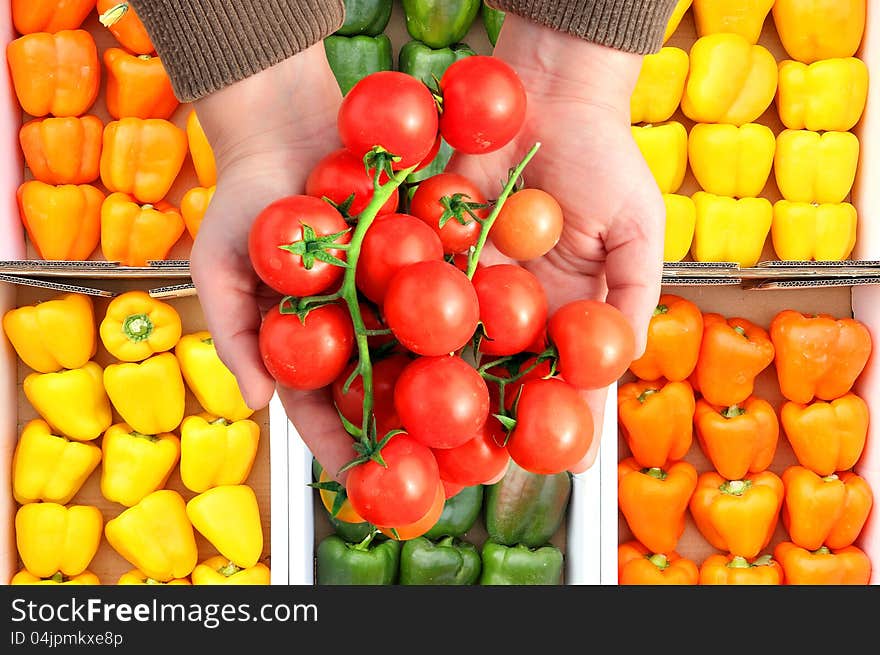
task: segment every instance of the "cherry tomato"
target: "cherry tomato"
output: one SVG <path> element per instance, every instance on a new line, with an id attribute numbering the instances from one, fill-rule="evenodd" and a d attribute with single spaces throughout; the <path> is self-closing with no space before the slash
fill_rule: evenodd
<path id="1" fill-rule="evenodd" d="M 321 388 L 331 384 L 342 372 L 351 357 L 355 342 L 354 331 L 349 313 L 342 305 L 334 303 L 319 307 L 309 312 L 304 323 L 296 314 L 282 314 L 276 304 L 264 316 L 259 333 L 259 347 L 264 364 L 272 377 L 282 385 L 293 389 L 310 390 Z"/>
<path id="2" fill-rule="evenodd" d="M 563 212 L 558 202 L 549 194 L 540 189 L 528 188 L 512 194 L 507 200 L 500 211 L 489 233 L 489 238 L 501 253 L 515 260 L 526 261 L 545 255 L 558 243 L 563 227 Z"/>
<path id="3" fill-rule="evenodd" d="M 346 497 L 335 517 L 335 518 L 341 521 L 351 523 L 361 523 L 365 520 L 352 508 L 350 501 Z M 332 515 L 333 507 L 336 498 L 337 492 L 325 489 L 320 489 L 319 493 L 322 503 L 327 511 Z M 319 482 L 332 482 L 333 479 L 323 468 L 319 477 Z"/>
<path id="4" fill-rule="evenodd" d="M 390 153 L 401 158 L 391 166 L 396 170 L 407 168 L 421 163 L 429 154 L 435 144 L 438 132 L 438 113 L 435 99 L 426 85 L 413 76 L 397 71 L 381 71 L 366 76 L 355 85 L 344 98 L 338 114 L 338 130 L 344 146 L 360 159 L 375 146 L 380 146 Z"/>
<path id="5" fill-rule="evenodd" d="M 439 484 L 431 507 L 425 515 L 416 521 L 408 524 L 392 527 L 379 527 L 380 532 L 392 539 L 403 541 L 414 539 L 428 532 L 437 522 L 442 514 L 445 505 L 446 497 L 443 483 Z"/>
<path id="6" fill-rule="evenodd" d="M 367 172 L 363 161 L 346 149 L 342 148 L 332 152 L 319 161 L 309 174 L 305 184 L 305 194 L 319 198 L 326 197 L 338 205 L 342 204 L 354 193 L 354 199 L 347 212 L 351 216 L 358 216 L 372 200 L 374 191 L 372 178 Z M 399 194 L 397 190 L 379 210 L 379 215 L 396 212 L 399 202 Z M 387 182 L 387 175 L 383 174 L 379 182 Z"/>
<path id="7" fill-rule="evenodd" d="M 375 331 L 384 330 L 389 330 L 379 309 L 371 303 L 365 302 L 360 302 L 359 305 L 362 319 L 367 330 Z M 368 344 L 371 349 L 377 349 L 386 344 L 395 341 L 394 337 L 390 333 L 386 335 L 376 335 L 368 336 Z"/>
<path id="8" fill-rule="evenodd" d="M 389 214 L 376 219 L 367 231 L 364 237 L 358 261 L 355 280 L 358 288 L 367 298 L 380 305 L 384 302 L 391 278 L 404 266 L 417 262 L 432 260 L 440 261 L 443 257 L 443 248 L 439 238 L 426 224 L 411 215 L 403 214 Z"/>
<path id="9" fill-rule="evenodd" d="M 412 360 L 409 356 L 402 354 L 395 354 L 373 363 L 372 369 L 373 377 L 373 413 L 376 419 L 378 435 L 382 436 L 391 430 L 402 426 L 394 405 L 394 391 L 397 380 Z M 356 361 L 346 367 L 342 373 L 332 384 L 332 395 L 336 407 L 345 418 L 356 426 L 361 427 L 363 419 L 363 403 L 364 397 L 363 378 L 359 375 L 355 377 L 348 389 L 347 394 L 343 392 L 344 385 L 357 365 Z"/>
<path id="10" fill-rule="evenodd" d="M 385 467 L 371 459 L 350 469 L 346 481 L 347 494 L 355 511 L 367 521 L 379 527 L 404 525 L 412 523 L 425 516 L 434 504 L 440 482 L 438 465 L 431 450 L 404 433 L 393 436 L 381 451 Z"/>
<path id="11" fill-rule="evenodd" d="M 438 133 L 431 151 L 427 154 L 420 164 L 414 169 L 414 173 L 422 170 L 428 167 L 438 155 L 442 144 L 442 138 Z"/>
<path id="12" fill-rule="evenodd" d="M 452 172 L 437 174 L 419 183 L 411 202 L 410 212 L 430 226 L 440 237 L 445 253 L 450 254 L 464 252 L 477 243 L 481 230 L 481 225 L 466 212 L 462 206 L 456 208 L 464 224 L 455 217 L 449 218 L 441 229 L 440 221 L 447 209 L 440 201 L 445 197 L 451 198 L 462 193 L 459 203 L 486 204 L 486 199 L 474 183 L 464 176 Z M 490 211 L 486 208 L 472 210 L 478 217 L 485 219 Z"/>
<path id="13" fill-rule="evenodd" d="M 414 438 L 431 448 L 454 448 L 464 443 L 481 430 L 489 415 L 489 394 L 487 385 L 478 372 L 460 357 L 447 355 L 438 357 L 420 357 L 410 363 L 402 372 L 394 389 L 394 405 L 406 431 Z"/>
<path id="14" fill-rule="evenodd" d="M 396 338 L 408 350 L 424 356 L 438 356 L 453 352 L 467 344 L 475 332 L 479 319 L 479 303 L 473 286 L 467 275 L 451 264 L 442 260 L 417 262 L 402 268 L 392 279 L 385 298 L 384 309 L 386 319 Z"/>
<path id="15" fill-rule="evenodd" d="M 500 149 L 512 140 L 519 132 L 525 119 L 527 98 L 523 84 L 514 70 L 501 59 L 489 56 L 471 56 L 453 63 L 446 71 L 441 79 L 440 88 L 443 98 L 443 112 L 439 122 L 441 135 L 454 149 L 467 154 L 484 154 Z"/>
<path id="16" fill-rule="evenodd" d="M 527 382 L 531 380 L 547 378 L 551 373 L 551 361 L 547 359 L 537 364 L 537 356 L 533 356 L 528 358 L 512 371 L 503 366 L 498 366 L 490 368 L 487 372 L 495 376 L 503 378 L 511 378 L 513 373 L 518 373 L 523 370 L 532 369 L 514 382 L 510 382 L 505 385 L 505 406 L 507 410 L 512 410 L 518 397 L 521 387 Z"/>
<path id="17" fill-rule="evenodd" d="M 504 444 L 506 436 L 500 422 L 494 418 L 490 418 L 484 425 L 481 431 L 472 438 L 456 448 L 433 450 L 439 469 L 441 479 L 456 484 L 467 486 L 486 483 L 500 475 L 506 470 L 510 459 L 507 449 Z"/>
<path id="18" fill-rule="evenodd" d="M 441 479 L 442 484 L 444 489 L 444 493 L 447 500 L 455 496 L 462 491 L 466 486 L 446 481 Z"/>
<path id="19" fill-rule="evenodd" d="M 498 264 L 481 268 L 475 272 L 472 281 L 479 300 L 480 317 L 486 337 L 481 340 L 480 350 L 486 354 L 503 356 L 516 354 L 525 351 L 540 335 L 545 326 L 548 313 L 548 304 L 544 290 L 537 278 L 530 272 L 520 266 L 512 264 Z"/>
<path id="20" fill-rule="evenodd" d="M 552 315 L 548 323 L 548 336 L 559 352 L 558 368 L 560 374 L 569 384 L 580 389 L 595 389 L 605 387 L 619 379 L 629 367 L 635 356 L 635 340 L 632 328 L 626 317 L 614 306 L 604 302 L 582 298 L 562 306 Z"/>
<path id="21" fill-rule="evenodd" d="M 555 474 L 565 471 L 579 463 L 586 454 L 592 441 L 594 428 L 592 414 L 586 402 L 575 388 L 560 379 L 553 378 L 544 380 L 532 380 L 523 385 L 517 406 L 516 425 L 507 442 L 507 449 L 511 458 L 522 468 L 537 474 Z"/>
<path id="22" fill-rule="evenodd" d="M 283 198 L 268 205 L 255 219 L 250 229 L 248 241 L 249 256 L 255 272 L 265 284 L 281 294 L 300 297 L 319 294 L 342 279 L 345 268 L 315 259 L 309 268 L 305 267 L 301 256 L 280 248 L 303 240 L 303 226 L 310 226 L 318 237 L 330 235 L 346 231 L 349 227 L 339 212 L 323 200 L 304 195 L 297 195 Z M 344 261 L 346 255 L 342 250 L 330 249 L 327 253 Z M 341 245 L 350 242 L 350 233 L 346 233 L 335 241 Z"/>

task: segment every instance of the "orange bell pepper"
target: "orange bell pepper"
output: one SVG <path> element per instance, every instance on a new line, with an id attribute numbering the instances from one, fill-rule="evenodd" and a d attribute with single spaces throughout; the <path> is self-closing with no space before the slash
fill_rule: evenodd
<path id="1" fill-rule="evenodd" d="M 54 186 L 32 179 L 20 185 L 17 192 L 17 200 L 20 216 L 31 242 L 43 260 L 86 261 L 97 247 L 100 236 L 100 216 L 105 194 L 95 187 L 87 184 Z"/>
<path id="2" fill-rule="evenodd" d="M 185 132 L 166 119 L 144 119 L 128 117 L 107 124 L 104 129 L 104 140 L 100 163 L 100 173 L 102 181 L 109 191 L 129 193 L 142 203 L 156 203 L 164 199 L 176 179 L 186 157 L 187 143 Z"/>
<path id="3" fill-rule="evenodd" d="M 786 399 L 803 404 L 810 402 L 814 397 L 824 400 L 832 400 L 848 393 L 866 365 L 872 351 L 872 337 L 866 326 L 854 318 L 837 319 L 827 314 L 808 315 L 789 309 L 777 313 L 770 325 L 770 336 L 775 348 L 775 364 L 780 390 Z"/>
<path id="4" fill-rule="evenodd" d="M 741 404 L 725 407 L 710 404 L 702 398 L 697 401 L 695 411 L 695 424 L 698 442 L 702 450 L 719 474 L 729 480 L 738 480 L 750 473 L 758 473 L 767 469 L 772 462 L 778 445 L 779 423 L 774 407 L 766 400 L 751 395 Z"/>
<path id="5" fill-rule="evenodd" d="M 618 463 L 618 501 L 619 507 L 634 537 L 652 552 L 669 554 L 674 551 L 684 530 L 686 514 L 689 500 L 696 487 L 698 475 L 694 466 L 685 461 L 677 461 L 665 466 L 647 469 L 640 466 L 633 457 L 629 457 Z"/>
<path id="6" fill-rule="evenodd" d="M 683 459 L 692 444 L 695 400 L 691 385 L 687 381 L 673 382 L 659 380 L 654 382 L 640 381 L 623 384 L 618 389 L 618 414 L 622 432 L 628 446 L 638 464 L 646 468 L 656 467 L 661 468 L 667 461 Z"/>
<path id="7" fill-rule="evenodd" d="M 713 554 L 704 560 L 699 571 L 699 585 L 782 585 L 784 578 L 782 568 L 770 555 L 764 555 L 749 562 L 745 557 L 729 554 Z"/>
<path id="8" fill-rule="evenodd" d="M 784 572 L 785 585 L 867 585 L 870 580 L 872 564 L 866 553 L 853 545 L 842 549 L 833 549 L 823 546 L 812 552 L 789 541 L 778 543 L 774 551 L 774 558 L 780 562 Z"/>
<path id="9" fill-rule="evenodd" d="M 654 380 L 662 378 L 672 381 L 684 381 L 691 375 L 696 365 L 703 335 L 703 314 L 693 302 L 672 294 L 662 294 L 649 322 L 646 347 L 644 354 L 630 365 L 631 372 L 642 380 Z"/>
<path id="10" fill-rule="evenodd" d="M 709 403 L 727 407 L 743 402 L 753 393 L 755 378 L 774 361 L 774 345 L 766 330 L 744 318 L 726 318 L 716 313 L 706 313 L 704 317 L 704 326 L 699 357 L 691 379 L 692 384 Z"/>
<path id="11" fill-rule="evenodd" d="M 783 404 L 780 414 L 782 427 L 799 463 L 822 477 L 850 469 L 859 461 L 866 444 L 869 421 L 869 412 L 866 402 L 854 393 L 848 393 L 829 402 L 816 400 L 808 404 L 800 404 L 790 401 Z"/>
<path id="12" fill-rule="evenodd" d="M 184 223 L 179 211 L 164 200 L 154 204 L 139 204 L 131 195 L 116 192 L 107 197 L 102 206 L 101 213 L 101 249 L 106 261 L 116 261 L 125 266 L 148 266 L 149 260 L 164 260 L 185 229 Z"/>
<path id="13" fill-rule="evenodd" d="M 87 184 L 98 180 L 104 124 L 93 114 L 80 117 L 71 117 L 36 119 L 27 122 L 20 129 L 19 140 L 27 166 L 35 179 L 50 184 Z"/>
<path id="14" fill-rule="evenodd" d="M 17 32 L 21 34 L 29 34 L 39 32 L 54 33 L 64 30 L 74 30 L 79 28 L 95 6 L 94 0 L 53 0 L 49 1 L 21 0 L 12 0 L 11 4 L 13 23 Z"/>
<path id="15" fill-rule="evenodd" d="M 113 118 L 118 119 L 126 117 L 169 119 L 179 105 L 166 71 L 159 57 L 148 55 L 133 55 L 120 48 L 109 48 L 104 51 L 103 58 L 108 73 L 106 96 L 108 111 Z"/>
<path id="16" fill-rule="evenodd" d="M 751 474 L 737 480 L 727 480 L 714 471 L 706 471 L 699 476 L 697 487 L 690 500 L 689 508 L 697 528 L 709 543 L 717 549 L 747 558 L 754 558 L 768 545 L 776 528 L 783 503 L 785 488 L 779 476 L 769 471 Z"/>
<path id="17" fill-rule="evenodd" d="M 211 187 L 216 185 L 217 180 L 216 163 L 212 148 L 201 126 L 195 110 L 193 108 L 187 118 L 186 129 L 190 153 L 199 183 L 203 187 Z"/>
<path id="18" fill-rule="evenodd" d="M 188 232 L 193 240 L 196 238 L 202 221 L 215 192 L 217 186 L 212 186 L 208 188 L 202 187 L 194 187 L 186 192 L 181 201 L 181 205 L 180 209 Z"/>
<path id="19" fill-rule="evenodd" d="M 152 54 L 155 49 L 147 31 L 130 2 L 115 0 L 97 0 L 96 7 L 99 14 L 99 20 L 104 27 L 108 28 L 120 44 L 130 51 L 136 54 Z"/>
<path id="20" fill-rule="evenodd" d="M 87 30 L 61 30 L 54 34 L 43 32 L 24 35 L 10 42 L 5 50 L 15 92 L 21 107 L 28 114 L 35 117 L 51 115 L 58 117 L 77 116 L 86 113 L 96 100 L 99 92 L 101 71 L 95 41 Z"/>
<path id="21" fill-rule="evenodd" d="M 820 476 L 806 468 L 794 464 L 783 472 L 782 479 L 785 486 L 785 497 L 782 513 L 783 522 L 792 542 L 808 550 L 815 550 L 824 545 L 833 549 L 840 549 L 852 545 L 861 533 L 873 505 L 873 492 L 865 479 L 852 472 L 845 472 L 839 475 Z"/>
<path id="22" fill-rule="evenodd" d="M 692 560 L 682 557 L 674 551 L 667 554 L 652 553 L 642 544 L 635 540 L 631 540 L 618 546 L 618 585 L 697 585 L 699 575 L 698 568 Z"/>

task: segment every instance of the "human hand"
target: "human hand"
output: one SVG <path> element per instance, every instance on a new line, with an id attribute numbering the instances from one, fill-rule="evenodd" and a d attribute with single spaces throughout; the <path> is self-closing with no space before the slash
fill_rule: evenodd
<path id="1" fill-rule="evenodd" d="M 506 179 L 508 170 L 537 142 L 543 144 L 525 172 L 526 186 L 545 190 L 559 201 L 564 213 L 564 229 L 558 244 L 545 256 L 522 264 L 540 279 L 547 293 L 551 312 L 566 302 L 581 298 L 605 300 L 625 313 L 635 331 L 637 356 L 644 351 L 648 324 L 660 292 L 665 213 L 661 194 L 630 132 L 629 103 L 643 57 L 592 43 L 508 14 L 493 54 L 513 66 L 528 92 L 528 107 L 525 125 L 511 144 L 493 154 L 474 156 L 454 155 L 450 168 L 481 185 L 488 199 L 497 196 L 499 179 Z M 592 466 L 598 452 L 606 393 L 605 389 L 584 394 L 594 415 L 595 435 L 589 451 L 573 472 L 581 472 Z M 502 255 L 487 248 L 482 259 L 493 264 L 504 260 Z"/>

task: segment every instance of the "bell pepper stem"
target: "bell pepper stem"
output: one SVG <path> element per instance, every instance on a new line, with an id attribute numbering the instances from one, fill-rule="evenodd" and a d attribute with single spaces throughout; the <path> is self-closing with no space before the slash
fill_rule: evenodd
<path id="1" fill-rule="evenodd" d="M 152 333 L 154 329 L 153 323 L 147 314 L 133 314 L 126 317 L 123 322 L 122 329 L 126 337 L 132 342 L 137 343 L 146 340 Z"/>
<path id="2" fill-rule="evenodd" d="M 656 553 L 647 558 L 651 563 L 659 569 L 662 570 L 666 569 L 669 565 L 668 557 L 664 554 Z"/>
<path id="3" fill-rule="evenodd" d="M 242 570 L 242 569 L 235 564 L 231 560 L 228 563 L 221 567 L 217 569 L 217 572 L 226 577 L 229 577 Z"/>
<path id="4" fill-rule="evenodd" d="M 119 2 L 99 16 L 99 20 L 102 26 L 109 28 L 121 20 L 126 14 L 129 8 L 129 2 Z"/>
<path id="5" fill-rule="evenodd" d="M 637 397 L 638 402 L 642 404 L 646 402 L 648 398 L 660 391 L 656 389 L 647 389 Z"/>
<path id="6" fill-rule="evenodd" d="M 741 556 L 735 556 L 727 563 L 727 567 L 732 568 L 740 568 L 738 569 L 748 568 L 751 566 L 747 560 L 747 559 Z"/>
<path id="7" fill-rule="evenodd" d="M 642 469 L 642 473 L 661 481 L 666 479 L 667 473 L 658 467 L 651 467 L 653 468 Z"/>

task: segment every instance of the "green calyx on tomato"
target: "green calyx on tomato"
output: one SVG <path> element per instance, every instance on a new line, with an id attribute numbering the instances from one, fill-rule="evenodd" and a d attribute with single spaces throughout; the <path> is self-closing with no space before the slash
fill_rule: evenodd
<path id="1" fill-rule="evenodd" d="M 347 262 L 332 254 L 330 250 L 346 250 L 348 246 L 336 242 L 342 237 L 350 232 L 350 228 L 330 235 L 318 236 L 313 228 L 303 223 L 302 229 L 303 239 L 287 245 L 278 245 L 279 249 L 285 250 L 302 258 L 302 265 L 307 270 L 311 270 L 317 260 L 318 261 L 344 268 L 348 266 Z"/>
<path id="2" fill-rule="evenodd" d="M 484 219 L 476 214 L 474 210 L 484 209 L 492 206 L 488 203 L 470 202 L 464 199 L 471 197 L 463 193 L 457 193 L 450 196 L 443 196 L 439 201 L 444 210 L 439 219 L 439 227 L 442 229 L 450 220 L 455 219 L 460 225 L 467 225 L 473 221 L 482 225 Z"/>

